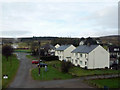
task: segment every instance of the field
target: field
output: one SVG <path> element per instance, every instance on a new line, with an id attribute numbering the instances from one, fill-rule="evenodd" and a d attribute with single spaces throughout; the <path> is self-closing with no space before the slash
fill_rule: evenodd
<path id="1" fill-rule="evenodd" d="M 2 78 L 2 88 L 6 88 L 9 84 L 14 78 L 18 69 L 19 65 L 19 62 L 15 55 L 13 55 L 10 57 L 9 58 L 8 62 L 4 56 L 2 56 L 2 75 L 8 75 L 8 79 L 6 79 L 6 80 Z M 10 60 L 12 60 L 12 64 L 11 65 Z"/>
<path id="2" fill-rule="evenodd" d="M 14 51 L 17 52 L 22 52 L 31 53 L 31 50 L 27 49 L 28 50 L 22 49 L 18 49 Z"/>
<path id="3" fill-rule="evenodd" d="M 115 78 L 107 79 L 101 79 L 89 80 L 85 82 L 89 82 L 88 83 L 99 88 L 104 88 L 104 86 L 110 88 L 120 88 L 120 84 L 119 86 L 120 80 L 120 76 L 119 78 Z"/>

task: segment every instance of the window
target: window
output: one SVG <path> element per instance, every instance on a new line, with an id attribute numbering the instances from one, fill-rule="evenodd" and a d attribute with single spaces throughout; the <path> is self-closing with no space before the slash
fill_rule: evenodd
<path id="1" fill-rule="evenodd" d="M 76 56 L 77 58 L 77 53 L 75 54 Z"/>
<path id="2" fill-rule="evenodd" d="M 82 54 L 79 55 L 82 57 Z"/>
<path id="3" fill-rule="evenodd" d="M 87 65 L 87 62 L 85 62 L 85 65 Z"/>
<path id="4" fill-rule="evenodd" d="M 119 48 L 114 48 L 114 51 L 119 51 Z"/>
<path id="5" fill-rule="evenodd" d="M 80 61 L 81 66 L 82 65 L 82 61 Z"/>
<path id="6" fill-rule="evenodd" d="M 73 63 L 73 58 L 72 61 Z"/>
<path id="7" fill-rule="evenodd" d="M 76 62 L 77 64 L 77 60 L 75 60 Z"/>

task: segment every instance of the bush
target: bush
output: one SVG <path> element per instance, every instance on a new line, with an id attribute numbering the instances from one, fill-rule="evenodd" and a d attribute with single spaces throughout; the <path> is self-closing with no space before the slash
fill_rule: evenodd
<path id="1" fill-rule="evenodd" d="M 8 62 L 8 57 L 12 55 L 13 51 L 13 50 L 12 46 L 8 45 L 4 45 L 3 47 L 2 45 L 2 55 L 4 55 L 7 59 Z"/>
<path id="2" fill-rule="evenodd" d="M 67 73 L 72 66 L 71 62 L 67 62 L 63 61 L 61 63 L 61 71 L 65 73 Z"/>
<path id="3" fill-rule="evenodd" d="M 59 60 L 58 56 L 44 56 L 40 58 L 43 60 L 48 61 Z"/>

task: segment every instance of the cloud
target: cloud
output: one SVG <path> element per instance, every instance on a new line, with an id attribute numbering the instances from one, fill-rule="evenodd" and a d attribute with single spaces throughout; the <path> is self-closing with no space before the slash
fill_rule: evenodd
<path id="1" fill-rule="evenodd" d="M 1 31 L 2 36 L 9 36 L 13 37 L 17 36 L 15 37 L 19 36 L 28 35 L 32 33 L 29 31 L 22 31 L 16 30 L 18 31 L 12 30 L 8 31 Z"/>
<path id="2" fill-rule="evenodd" d="M 100 25 L 104 28 L 106 28 L 117 29 L 118 27 L 118 7 L 116 6 L 111 6 L 113 7 L 108 7 L 104 9 L 103 8 L 100 12 L 99 10 L 94 17 L 94 20 L 96 20 L 96 24 L 99 25 Z"/>
<path id="3" fill-rule="evenodd" d="M 52 3 L 57 2 L 59 3 L 60 2 L 118 2 L 120 0 L 0 0 L 0 2 L 54 2 Z"/>
<path id="4" fill-rule="evenodd" d="M 3 3 L 2 6 L 2 25 L 1 23 L 2 30 L 6 31 L 14 30 L 16 33 L 13 35 L 20 36 L 22 35 L 20 34 L 17 34 L 17 32 L 19 33 L 20 30 L 22 30 L 29 33 L 29 37 L 30 35 L 33 36 L 79 36 L 77 37 L 86 36 L 94 36 L 98 35 L 98 36 L 104 33 L 104 35 L 108 35 L 111 34 L 111 29 L 113 34 L 116 33 L 117 17 L 117 3 L 109 3 L 99 2 L 101 3 L 93 2 L 95 3 L 87 2 L 71 2 L 73 3 L 69 2 L 63 3 L 65 2 L 55 3 L 56 2 L 52 3 L 48 2 L 44 3 L 37 3 L 30 2 L 26 3 Z M 26 34 L 21 34 L 24 36 L 28 35 Z M 5 35 L 7 34 L 3 34 L 3 36 Z M 11 31 L 12 34 L 13 31 Z M 10 36 L 9 33 L 8 36 Z M 28 32 L 30 31 L 31 33 Z"/>

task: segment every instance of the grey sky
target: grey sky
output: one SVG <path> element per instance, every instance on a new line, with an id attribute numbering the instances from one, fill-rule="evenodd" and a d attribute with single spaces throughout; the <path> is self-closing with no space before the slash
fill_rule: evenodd
<path id="1" fill-rule="evenodd" d="M 69 36 L 74 37 L 87 37 L 91 36 L 92 37 L 110 35 L 114 35 L 118 34 L 118 5 L 117 1 L 113 0 L 114 1 L 108 0 L 99 0 L 99 2 L 95 2 L 95 0 L 91 0 L 84 2 L 77 2 L 80 0 L 72 0 L 68 1 L 58 0 L 58 2 L 54 1 L 56 0 L 51 0 L 48 2 L 47 3 L 48 0 L 45 1 L 47 2 L 43 2 L 40 0 L 42 2 L 5 2 L 0 4 L 0 8 L 2 9 L 1 17 L 1 21 L 0 25 L 1 27 L 2 37 L 19 37 L 38 36 L 60 36 L 65 37 Z"/>

